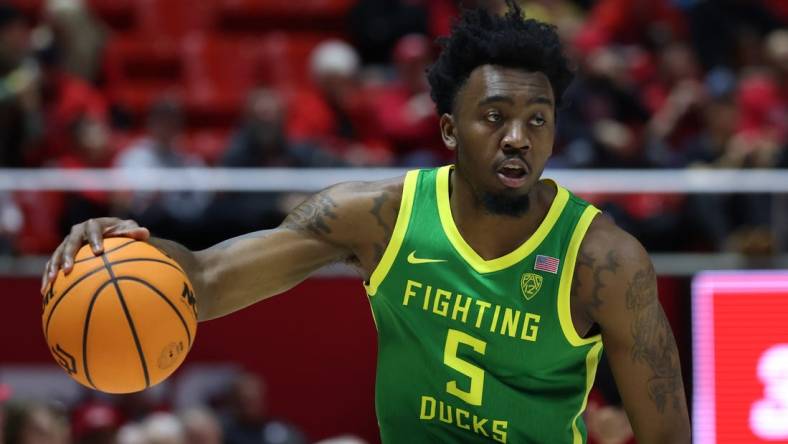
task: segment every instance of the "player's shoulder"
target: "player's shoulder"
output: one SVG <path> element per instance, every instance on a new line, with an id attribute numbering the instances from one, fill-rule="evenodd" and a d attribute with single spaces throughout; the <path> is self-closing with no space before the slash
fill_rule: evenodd
<path id="1" fill-rule="evenodd" d="M 592 258 L 602 262 L 614 263 L 619 264 L 618 268 L 625 269 L 643 264 L 650 261 L 648 254 L 642 244 L 632 235 L 617 225 L 613 219 L 604 213 L 600 213 L 592 221 L 580 246 L 580 257 Z"/>
<path id="2" fill-rule="evenodd" d="M 573 291 L 584 312 L 588 313 L 590 319 L 598 321 L 600 313 L 607 312 L 606 307 L 620 307 L 634 282 L 640 287 L 646 287 L 649 279 L 654 275 L 653 266 L 645 249 L 637 239 L 620 227 L 608 216 L 601 213 L 591 223 L 581 244 L 575 266 L 573 281 Z"/>
<path id="3" fill-rule="evenodd" d="M 398 207 L 402 197 L 404 182 L 404 176 L 375 181 L 359 181 L 339 183 L 323 191 L 335 201 L 338 210 L 347 216 L 352 216 L 359 211 L 368 213 L 370 204 L 380 207 Z"/>

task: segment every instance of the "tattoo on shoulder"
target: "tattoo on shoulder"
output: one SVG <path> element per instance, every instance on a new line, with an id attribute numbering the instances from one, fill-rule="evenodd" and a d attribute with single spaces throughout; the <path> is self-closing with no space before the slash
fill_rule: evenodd
<path id="1" fill-rule="evenodd" d="M 332 230 L 329 224 L 329 219 L 336 220 L 338 217 L 335 211 L 337 204 L 326 192 L 322 192 L 309 198 L 297 207 L 290 213 L 282 224 L 283 227 L 295 230 L 303 231 L 307 231 L 313 234 L 330 234 Z"/>
<path id="2" fill-rule="evenodd" d="M 632 361 L 646 363 L 652 372 L 648 387 L 650 397 L 655 404 L 659 412 L 663 413 L 670 403 L 675 410 L 681 407 L 682 386 L 680 364 L 675 341 L 671 328 L 658 300 L 653 266 L 649 265 L 646 269 L 640 270 L 635 274 L 626 292 L 626 308 L 634 313 L 631 329 L 634 341 L 631 356 Z"/>
<path id="3" fill-rule="evenodd" d="M 596 264 L 595 258 L 590 254 L 581 250 L 579 253 L 576 264 L 577 267 L 585 266 L 591 269 L 593 281 L 591 285 L 589 306 L 593 310 L 597 310 L 602 306 L 604 302 L 600 293 L 605 286 L 603 280 L 603 273 L 609 273 L 611 276 L 615 274 L 620 265 L 620 260 L 615 250 L 610 250 L 605 259 L 604 263 Z M 583 284 L 576 274 L 573 285 L 573 289 L 576 293 Z"/>

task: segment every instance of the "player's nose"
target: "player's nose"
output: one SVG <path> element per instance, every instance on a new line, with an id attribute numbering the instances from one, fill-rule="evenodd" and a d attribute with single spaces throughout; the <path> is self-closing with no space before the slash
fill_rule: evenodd
<path id="1" fill-rule="evenodd" d="M 516 150 L 527 150 L 531 148 L 531 143 L 526 130 L 525 129 L 525 124 L 517 120 L 513 120 L 508 125 L 501 141 L 501 148 L 504 152 Z"/>

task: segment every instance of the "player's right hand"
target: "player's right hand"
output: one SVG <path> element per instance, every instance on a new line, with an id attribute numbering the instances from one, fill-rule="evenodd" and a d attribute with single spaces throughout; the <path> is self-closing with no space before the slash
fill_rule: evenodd
<path id="1" fill-rule="evenodd" d="M 139 226 L 134 220 L 124 220 L 112 217 L 90 219 L 82 223 L 74 225 L 69 234 L 57 248 L 47 263 L 42 277 L 41 292 L 43 293 L 49 283 L 54 282 L 59 269 L 63 269 L 64 274 L 69 274 L 73 268 L 75 255 L 82 245 L 90 243 L 94 255 L 100 255 L 103 251 L 103 238 L 110 237 L 127 237 L 142 241 L 146 241 L 150 236 L 149 229 Z"/>

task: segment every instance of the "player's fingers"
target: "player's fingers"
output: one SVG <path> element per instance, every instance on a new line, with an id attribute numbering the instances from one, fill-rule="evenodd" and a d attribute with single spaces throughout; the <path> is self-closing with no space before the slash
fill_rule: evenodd
<path id="1" fill-rule="evenodd" d="M 101 227 L 98 221 L 93 219 L 89 219 L 86 224 L 86 237 L 92 248 L 93 254 L 98 255 L 103 252 L 103 240 L 102 242 L 103 235 Z"/>
<path id="2" fill-rule="evenodd" d="M 133 220 L 126 220 L 119 224 L 113 226 L 104 233 L 105 236 L 110 237 L 120 236 L 127 237 L 142 241 L 146 241 L 150 237 L 150 233 L 148 229 L 140 226 Z"/>
<path id="3" fill-rule="evenodd" d="M 138 227 L 134 228 L 131 228 L 121 233 L 126 236 L 142 241 L 146 241 L 150 236 L 149 229 L 142 227 Z"/>
<path id="4" fill-rule="evenodd" d="M 83 225 L 75 225 L 72 229 L 72 231 L 64 243 L 64 247 L 62 251 L 62 265 L 64 274 L 69 274 L 73 266 L 75 254 L 85 241 L 85 233 Z"/>
<path id="5" fill-rule="evenodd" d="M 49 263 L 47 270 L 47 278 L 48 282 L 54 282 L 59 268 L 62 260 L 62 251 L 65 240 L 63 244 L 62 242 L 55 251 Z"/>
<path id="6" fill-rule="evenodd" d="M 51 260 L 52 259 L 48 260 L 44 268 L 44 270 L 42 274 L 41 283 L 41 287 L 40 292 L 43 297 L 43 294 L 48 282 L 48 278 L 51 261 Z"/>

